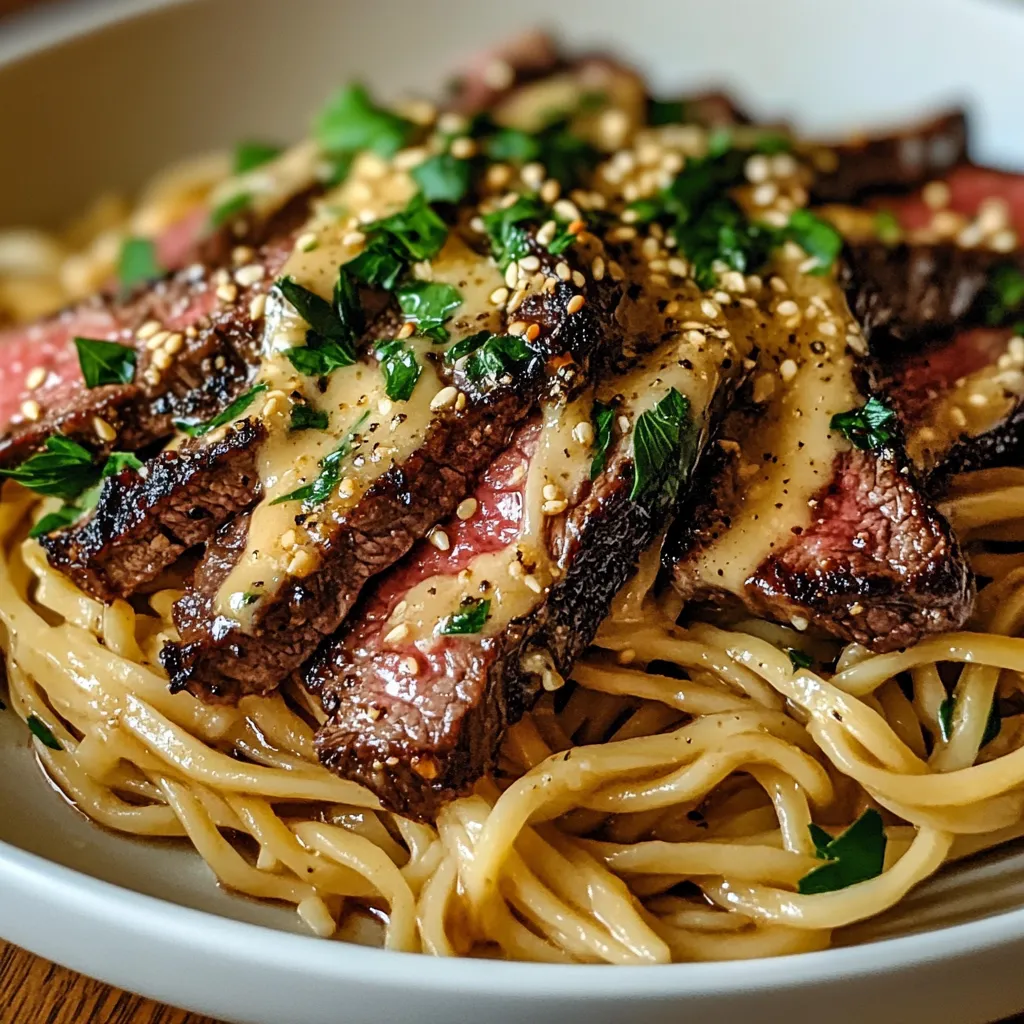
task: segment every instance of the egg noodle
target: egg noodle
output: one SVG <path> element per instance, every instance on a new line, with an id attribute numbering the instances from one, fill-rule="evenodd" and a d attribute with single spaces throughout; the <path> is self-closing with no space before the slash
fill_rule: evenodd
<path id="1" fill-rule="evenodd" d="M 292 906 L 316 935 L 331 937 L 351 910 L 370 907 L 385 921 L 384 944 L 390 949 L 556 962 L 658 963 L 768 956 L 824 948 L 835 930 L 885 911 L 948 862 L 1024 834 L 1024 716 L 1004 715 L 997 738 L 981 746 L 995 694 L 1011 705 L 1024 680 L 1024 555 L 997 552 L 985 541 L 1024 541 L 1024 468 L 980 472 L 958 479 L 943 508 L 985 580 L 969 631 L 933 636 L 906 651 L 879 656 L 762 621 L 673 625 L 679 609 L 655 598 L 650 556 L 562 690 L 547 694 L 508 734 L 495 777 L 443 809 L 435 828 L 380 810 L 373 794 L 319 766 L 312 741 L 323 711 L 299 688 L 241 701 L 237 708 L 206 706 L 187 694 L 171 695 L 156 653 L 167 639 L 177 639 L 169 610 L 181 591 L 172 585 L 104 607 L 51 567 L 28 529 L 52 505 L 9 482 L 0 498 L 0 619 L 11 710 L 48 728 L 61 749 L 33 740 L 42 768 L 83 813 L 103 827 L 142 837 L 177 837 L 192 844 L 225 888 Z M 118 240 L 127 231 L 155 232 L 201 200 L 227 167 L 214 159 L 168 173 L 137 211 L 95 218 L 91 237 L 0 234 L 0 298 L 10 319 L 27 319 L 95 287 L 109 276 Z M 885 869 L 878 876 L 832 892 L 801 895 L 797 883 L 818 865 L 810 822 L 839 834 L 870 806 L 887 812 Z M 786 648 L 811 650 L 833 673 L 794 667 Z M 957 671 L 951 722 L 947 687 Z"/>

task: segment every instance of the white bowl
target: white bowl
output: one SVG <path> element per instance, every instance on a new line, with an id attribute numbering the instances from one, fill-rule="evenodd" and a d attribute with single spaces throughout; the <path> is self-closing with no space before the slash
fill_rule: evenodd
<path id="1" fill-rule="evenodd" d="M 0 225 L 51 220 L 69 213 L 107 185 L 131 185 L 174 157 L 248 137 L 299 137 L 321 97 L 337 82 L 359 76 L 381 92 L 435 88 L 464 53 L 527 25 L 552 25 L 575 47 L 608 47 L 641 64 L 661 87 L 726 83 L 765 115 L 788 115 L 816 130 L 891 120 L 952 100 L 966 100 L 974 111 L 975 153 L 982 160 L 1023 167 L 1024 9 L 991 0 L 632 0 L 521 0 L 502 6 L 471 0 L 374 0 L 209 0 L 80 2 L 51 5 L 0 27 Z M 32 759 L 25 730 L 12 714 L 0 714 L 0 935 L 53 960 L 146 995 L 223 1018 L 253 1024 L 551 1022 L 787 1021 L 977 1024 L 1024 1009 L 1024 847 L 1010 847 L 943 874 L 886 917 L 839 936 L 842 947 L 774 960 L 651 968 L 573 967 L 430 959 L 315 939 L 301 934 L 293 914 L 222 893 L 198 858 L 179 844 L 134 842 L 91 826 L 43 781 Z"/>

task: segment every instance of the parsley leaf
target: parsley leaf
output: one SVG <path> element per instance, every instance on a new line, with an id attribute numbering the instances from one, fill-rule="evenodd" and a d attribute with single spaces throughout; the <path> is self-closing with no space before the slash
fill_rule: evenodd
<path id="1" fill-rule="evenodd" d="M 130 383 L 134 376 L 137 355 L 132 347 L 118 343 L 80 337 L 75 337 L 74 342 L 77 350 L 80 367 L 87 388 L 109 385 Z"/>
<path id="2" fill-rule="evenodd" d="M 314 126 L 315 135 L 322 148 L 329 153 L 352 153 L 369 149 L 384 157 L 391 157 L 408 142 L 416 127 L 412 123 L 394 113 L 375 104 L 362 84 L 352 84 L 337 90 L 315 119 Z"/>
<path id="3" fill-rule="evenodd" d="M 802 668 L 810 668 L 813 664 L 814 659 L 807 653 L 797 648 L 790 647 L 785 650 L 793 667 L 794 672 Z"/>
<path id="4" fill-rule="evenodd" d="M 442 202 L 457 203 L 463 199 L 469 189 L 471 172 L 469 161 L 457 159 L 450 154 L 440 154 L 431 157 L 411 170 L 411 174 L 427 202 Z"/>
<path id="5" fill-rule="evenodd" d="M 902 230 L 899 220 L 892 211 L 882 209 L 875 214 L 874 221 L 875 232 L 879 240 L 887 244 L 894 244 L 899 242 L 902 236 Z"/>
<path id="6" fill-rule="evenodd" d="M 175 427 L 191 437 L 201 437 L 218 428 L 233 422 L 240 418 L 259 394 L 267 390 L 267 383 L 259 383 L 240 395 L 221 412 L 206 422 L 200 423 L 190 423 L 186 421 L 178 420 L 174 423 Z"/>
<path id="7" fill-rule="evenodd" d="M 284 353 L 298 372 L 306 376 L 320 377 L 327 376 L 335 370 L 349 366 L 355 362 L 354 353 L 349 347 L 337 341 L 324 338 L 312 331 L 307 331 L 305 346 L 296 346 L 285 349 Z"/>
<path id="8" fill-rule="evenodd" d="M 104 479 L 116 475 L 125 469 L 140 470 L 143 466 L 142 461 L 132 453 L 128 452 L 112 451 L 108 457 L 103 467 L 101 478 Z"/>
<path id="9" fill-rule="evenodd" d="M 861 408 L 835 414 L 830 421 L 831 429 L 838 430 L 856 447 L 863 450 L 873 450 L 884 446 L 894 440 L 896 414 L 882 399 L 872 396 Z"/>
<path id="10" fill-rule="evenodd" d="M 312 429 L 323 430 L 327 428 L 329 420 L 327 412 L 315 409 L 306 403 L 297 403 L 292 405 L 291 412 L 289 430 L 293 432 L 301 430 Z"/>
<path id="11" fill-rule="evenodd" d="M 684 102 L 680 100 L 664 100 L 652 99 L 648 101 L 647 122 L 652 126 L 660 126 L 670 124 L 681 124 L 686 122 L 686 110 Z"/>
<path id="12" fill-rule="evenodd" d="M 428 335 L 441 342 L 448 340 L 448 333 L 443 325 L 462 303 L 462 296 L 458 289 L 450 285 L 436 282 L 414 281 L 400 288 L 395 294 L 400 307 L 407 320 L 417 325 L 421 334 Z"/>
<path id="13" fill-rule="evenodd" d="M 695 454 L 695 432 L 689 415 L 690 407 L 689 400 L 673 387 L 655 407 L 645 412 L 637 419 L 633 432 L 634 480 L 630 498 L 658 509 L 670 506 L 675 502 L 680 486 L 687 479 Z"/>
<path id="14" fill-rule="evenodd" d="M 247 192 L 240 192 L 224 201 L 212 209 L 209 216 L 210 227 L 216 228 L 229 221 L 233 220 L 249 208 L 252 201 L 252 195 Z"/>
<path id="15" fill-rule="evenodd" d="M 827 273 L 832 267 L 842 248 L 843 242 L 842 236 L 831 224 L 805 209 L 798 209 L 791 214 L 785 233 L 786 237 L 794 241 L 817 261 L 810 273 L 820 275 Z"/>
<path id="16" fill-rule="evenodd" d="M 355 341 L 365 328 L 365 319 L 355 282 L 344 267 L 340 267 L 331 302 L 298 284 L 290 277 L 280 278 L 275 285 L 311 328 L 306 334 L 306 346 L 296 346 L 285 350 L 285 354 L 298 372 L 310 376 L 324 376 L 336 369 L 354 364 L 356 360 Z"/>
<path id="17" fill-rule="evenodd" d="M 938 710 L 938 720 L 941 736 L 944 741 L 948 742 L 952 733 L 952 726 L 956 700 L 954 696 L 950 696 L 941 703 Z M 996 698 L 994 698 L 989 711 L 984 731 L 979 744 L 979 749 L 984 747 L 998 736 L 1001 728 L 1001 716 Z"/>
<path id="18" fill-rule="evenodd" d="M 251 140 L 241 142 L 236 145 L 233 158 L 233 173 L 237 175 L 245 173 L 271 161 L 281 153 L 282 147 L 278 145 Z"/>
<path id="19" fill-rule="evenodd" d="M 941 736 L 944 741 L 948 742 L 952 733 L 952 721 L 955 708 L 955 697 L 948 697 L 942 701 L 938 709 L 938 722 Z"/>
<path id="20" fill-rule="evenodd" d="M 362 253 L 345 266 L 355 278 L 371 285 L 391 290 L 407 263 L 434 258 L 447 240 L 447 226 L 430 206 L 422 193 L 418 193 L 403 211 L 369 224 L 363 230 L 368 238 L 367 246 Z"/>
<path id="21" fill-rule="evenodd" d="M 394 401 L 407 401 L 411 396 L 422 370 L 413 351 L 405 345 L 401 339 L 379 341 L 375 349 L 381 364 L 381 369 L 385 378 L 385 390 L 387 397 Z"/>
<path id="22" fill-rule="evenodd" d="M 465 356 L 469 356 L 464 368 L 468 378 L 474 381 L 487 377 L 498 379 L 507 372 L 515 370 L 516 364 L 528 361 L 534 353 L 520 337 L 508 335 L 493 335 L 485 330 L 461 340 L 445 352 L 445 362 L 452 363 Z"/>
<path id="23" fill-rule="evenodd" d="M 594 454 L 591 464 L 590 479 L 594 480 L 604 469 L 606 465 L 607 455 L 611 442 L 612 425 L 614 420 L 614 408 L 610 406 L 595 400 L 592 410 L 592 419 L 595 437 L 594 444 Z"/>
<path id="24" fill-rule="evenodd" d="M 1024 311 L 1024 274 L 1016 267 L 1010 264 L 1002 264 L 992 270 L 986 290 L 983 294 L 981 302 L 984 309 L 986 322 L 991 326 L 999 326 L 1019 315 Z"/>
<path id="25" fill-rule="evenodd" d="M 47 725 L 35 715 L 29 715 L 27 721 L 27 725 L 31 733 L 47 747 L 53 750 L 59 751 L 63 749 L 61 745 Z"/>
<path id="26" fill-rule="evenodd" d="M 491 603 L 490 599 L 480 599 L 466 598 L 461 602 L 460 611 L 441 620 L 439 627 L 439 633 L 447 635 L 456 635 L 475 634 L 481 632 L 489 616 Z"/>
<path id="27" fill-rule="evenodd" d="M 559 181 L 563 188 L 568 189 L 581 184 L 599 160 L 599 155 L 595 148 L 571 131 L 569 117 L 559 117 L 537 132 L 529 133 L 514 128 L 502 128 L 484 142 L 484 149 L 490 159 L 520 164 L 537 161 L 543 164 L 549 176 Z"/>
<path id="28" fill-rule="evenodd" d="M 869 809 L 838 837 L 831 838 L 824 829 L 811 825 L 811 835 L 818 853 L 827 863 L 815 868 L 800 880 L 798 888 L 801 894 L 817 894 L 836 891 L 878 876 L 883 871 L 886 846 L 886 838 L 881 816 L 875 809 Z"/>
<path id="29" fill-rule="evenodd" d="M 28 536 L 34 539 L 59 529 L 67 527 L 77 521 L 86 510 L 73 504 L 65 504 L 59 509 L 43 516 L 30 530 Z"/>
<path id="30" fill-rule="evenodd" d="M 351 454 L 359 431 L 369 417 L 370 412 L 366 410 L 344 437 L 338 447 L 319 461 L 320 473 L 313 482 L 272 500 L 271 504 L 280 504 L 285 502 L 301 500 L 305 505 L 319 505 L 324 503 L 340 479 L 342 462 Z"/>
<path id="31" fill-rule="evenodd" d="M 150 239 L 138 237 L 130 237 L 123 240 L 120 250 L 117 275 L 123 291 L 129 291 L 136 286 L 160 277 L 163 271 L 157 260 L 155 243 Z"/>
<path id="32" fill-rule="evenodd" d="M 26 487 L 43 495 L 59 497 L 68 500 L 75 498 L 95 483 L 99 479 L 100 470 L 89 451 L 63 435 L 51 435 L 46 441 L 44 450 L 33 455 L 18 466 L 11 469 L 0 469 L 0 475 L 16 481 Z"/>
<path id="33" fill-rule="evenodd" d="M 529 238 L 527 232 L 521 225 L 528 221 L 538 222 L 544 220 L 546 213 L 545 208 L 539 200 L 531 196 L 519 196 L 512 205 L 497 210 L 483 217 L 484 227 L 491 241 L 492 252 L 501 269 L 505 270 L 512 262 L 526 256 L 529 251 Z"/>

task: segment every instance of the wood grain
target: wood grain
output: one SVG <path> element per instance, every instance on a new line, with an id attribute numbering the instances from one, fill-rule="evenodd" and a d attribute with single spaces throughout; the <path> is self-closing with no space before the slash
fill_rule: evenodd
<path id="1" fill-rule="evenodd" d="M 8 944 L 0 944 L 0 1024 L 219 1024 L 211 1019 L 170 1008 L 107 986 L 50 963 Z"/>

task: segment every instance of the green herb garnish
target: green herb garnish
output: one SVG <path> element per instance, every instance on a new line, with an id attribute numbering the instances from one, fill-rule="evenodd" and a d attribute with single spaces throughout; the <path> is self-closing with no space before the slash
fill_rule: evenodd
<path id="1" fill-rule="evenodd" d="M 675 501 L 681 486 L 688 477 L 695 457 L 695 430 L 689 415 L 690 405 L 688 399 L 673 387 L 655 407 L 645 412 L 637 419 L 633 432 L 634 483 L 629 498 L 658 509 L 671 506 Z"/>
<path id="2" fill-rule="evenodd" d="M 409 262 L 433 259 L 447 240 L 447 227 L 429 205 L 422 193 L 418 193 L 403 211 L 367 225 L 363 230 L 369 239 L 362 253 L 346 265 L 346 269 L 356 278 L 368 284 L 391 290 Z"/>
<path id="3" fill-rule="evenodd" d="M 384 157 L 391 157 L 408 142 L 415 130 L 412 123 L 392 112 L 375 104 L 363 85 L 352 84 L 337 91 L 315 119 L 314 128 L 316 138 L 322 148 L 329 153 L 355 153 L 361 150 L 372 150 Z"/>
<path id="4" fill-rule="evenodd" d="M 792 213 L 785 231 L 786 237 L 794 241 L 815 260 L 815 266 L 809 270 L 814 275 L 826 274 L 832 267 L 842 248 L 843 242 L 842 236 L 831 224 L 805 209 L 799 209 Z"/>
<path id="5" fill-rule="evenodd" d="M 1016 267 L 1010 264 L 1004 264 L 992 269 L 987 288 L 980 300 L 985 313 L 986 322 L 992 326 L 999 326 L 1020 315 L 1024 308 L 1024 274 Z"/>
<path id="6" fill-rule="evenodd" d="M 340 267 L 331 302 L 298 284 L 290 277 L 282 277 L 275 285 L 304 320 L 310 325 L 305 346 L 296 346 L 285 350 L 285 354 L 299 373 L 310 376 L 324 376 L 336 369 L 352 365 L 356 360 L 355 342 L 365 327 L 365 320 L 356 284 L 344 266 Z"/>
<path id="7" fill-rule="evenodd" d="M 818 856 L 828 862 L 811 871 L 800 880 L 798 888 L 801 894 L 817 894 L 836 891 L 878 876 L 883 871 L 886 846 L 886 838 L 881 816 L 875 809 L 869 809 L 839 836 L 834 838 L 822 828 L 812 824 L 809 829 Z"/>
<path id="8" fill-rule="evenodd" d="M 491 240 L 492 252 L 501 269 L 505 270 L 511 263 L 527 255 L 530 249 L 528 232 L 522 226 L 525 221 L 540 222 L 546 218 L 546 208 L 537 198 L 529 196 L 520 196 L 513 204 L 486 215 L 483 219 L 485 230 Z"/>
<path id="9" fill-rule="evenodd" d="M 61 745 L 48 726 L 40 719 L 34 715 L 29 715 L 27 721 L 27 725 L 31 733 L 47 747 L 53 750 L 59 751 L 63 749 Z"/>
<path id="10" fill-rule="evenodd" d="M 87 388 L 109 385 L 130 383 L 134 376 L 137 355 L 133 348 L 119 343 L 87 338 L 77 337 L 73 340 L 77 350 L 80 368 Z"/>
<path id="11" fill-rule="evenodd" d="M 681 124 L 686 122 L 686 106 L 682 100 L 663 100 L 653 99 L 648 102 L 647 121 L 652 126 L 659 126 L 671 124 Z"/>
<path id="12" fill-rule="evenodd" d="M 290 501 L 300 501 L 309 506 L 322 504 L 328 497 L 340 479 L 342 462 L 351 454 L 358 433 L 371 414 L 367 410 L 356 422 L 342 440 L 339 446 L 319 461 L 320 473 L 314 481 L 287 494 L 274 499 L 270 504 L 279 504 Z"/>
<path id="13" fill-rule="evenodd" d="M 401 339 L 380 341 L 375 348 L 385 379 L 385 392 L 392 401 L 407 401 L 411 396 L 421 373 L 422 369 L 414 353 Z"/>
<path id="14" fill-rule="evenodd" d="M 53 435 L 46 439 L 44 451 L 36 453 L 18 466 L 11 469 L 0 469 L 0 475 L 9 478 L 38 493 L 70 500 L 76 498 L 99 479 L 100 469 L 95 462 L 91 452 L 63 435 Z"/>
<path id="15" fill-rule="evenodd" d="M 429 158 L 425 161 L 412 169 L 411 174 L 427 202 L 440 202 L 457 203 L 463 199 L 470 187 L 471 169 L 469 161 L 457 159 L 450 154 L 440 154 Z"/>
<path id="16" fill-rule="evenodd" d="M 902 236 L 902 230 L 899 220 L 893 212 L 888 210 L 880 210 L 875 214 L 874 221 L 875 233 L 880 241 L 887 244 L 894 244 L 899 242 Z"/>
<path id="17" fill-rule="evenodd" d="M 938 722 L 941 736 L 944 741 L 948 742 L 952 734 L 952 726 L 956 700 L 954 696 L 950 696 L 941 703 L 938 710 Z M 984 731 L 979 744 L 979 749 L 984 747 L 998 736 L 1001 728 L 1001 716 L 996 698 L 994 698 L 987 717 Z"/>
<path id="18" fill-rule="evenodd" d="M 268 389 L 267 383 L 259 383 L 240 395 L 221 412 L 209 420 L 201 423 L 191 423 L 187 421 L 177 420 L 174 425 L 190 437 L 201 437 L 220 427 L 236 421 L 249 407 L 257 396 Z"/>
<path id="19" fill-rule="evenodd" d="M 315 409 L 308 404 L 300 402 L 292 405 L 290 419 L 289 430 L 293 432 L 302 430 L 313 429 L 323 430 L 327 428 L 329 420 L 328 412 Z"/>
<path id="20" fill-rule="evenodd" d="M 235 219 L 250 207 L 252 200 L 252 195 L 247 192 L 240 192 L 214 207 L 210 214 L 209 221 L 211 227 L 216 228 L 227 222 Z"/>
<path id="21" fill-rule="evenodd" d="M 118 277 L 122 290 L 129 291 L 139 285 L 160 277 L 163 271 L 157 259 L 155 243 L 150 239 L 135 237 L 129 237 L 122 242 L 118 263 Z"/>
<path id="22" fill-rule="evenodd" d="M 465 367 L 466 375 L 474 382 L 486 377 L 497 379 L 507 372 L 515 370 L 517 364 L 529 360 L 534 353 L 520 337 L 508 335 L 493 335 L 484 330 L 461 340 L 445 352 L 445 362 L 452 363 L 468 355 Z"/>
<path id="23" fill-rule="evenodd" d="M 439 633 L 447 635 L 456 635 L 475 634 L 481 632 L 489 616 L 491 603 L 490 599 L 481 599 L 465 598 L 460 605 L 460 611 L 444 618 L 439 625 Z"/>
<path id="24" fill-rule="evenodd" d="M 419 333 L 430 336 L 440 342 L 448 341 L 448 333 L 443 325 L 462 303 L 462 295 L 456 288 L 450 285 L 436 282 L 414 281 L 399 288 L 395 293 L 400 307 L 406 319 L 418 326 Z"/>
<path id="25" fill-rule="evenodd" d="M 813 664 L 814 659 L 807 653 L 797 648 L 790 647 L 785 650 L 792 665 L 794 671 L 804 668 L 810 668 Z"/>
<path id="26" fill-rule="evenodd" d="M 269 162 L 277 157 L 282 151 L 282 146 L 258 141 L 242 141 L 236 145 L 233 158 L 233 171 L 235 175 L 245 173 Z"/>
<path id="27" fill-rule="evenodd" d="M 592 410 L 591 416 L 594 429 L 594 454 L 591 464 L 590 477 L 593 481 L 605 468 L 612 435 L 612 425 L 614 421 L 614 410 L 612 406 L 595 400 Z"/>
<path id="28" fill-rule="evenodd" d="M 599 154 L 591 145 L 570 130 L 570 118 L 562 116 L 537 132 L 529 133 L 510 128 L 502 128 L 484 142 L 485 153 L 493 160 L 520 164 L 536 161 L 542 163 L 550 177 L 556 179 L 566 190 L 575 187 L 583 182 L 599 160 Z"/>
<path id="29" fill-rule="evenodd" d="M 838 430 L 857 448 L 864 450 L 876 450 L 894 441 L 896 414 L 882 399 L 872 396 L 861 408 L 835 414 L 830 421 L 831 429 Z"/>

